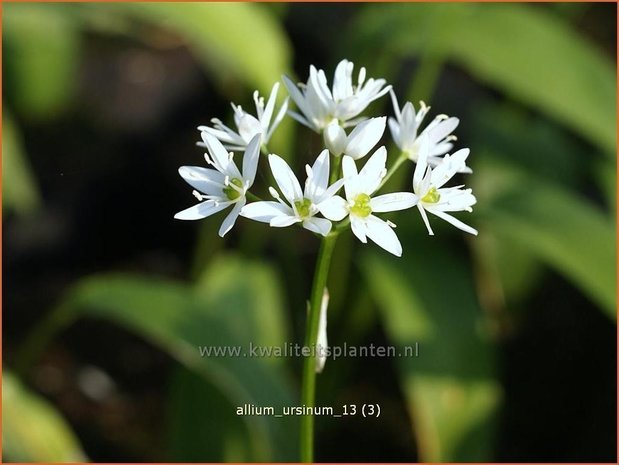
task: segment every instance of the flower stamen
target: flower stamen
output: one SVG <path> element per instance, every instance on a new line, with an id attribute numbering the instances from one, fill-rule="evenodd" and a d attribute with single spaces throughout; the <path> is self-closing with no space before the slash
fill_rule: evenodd
<path id="1" fill-rule="evenodd" d="M 431 203 L 433 204 L 439 202 L 441 196 L 437 189 L 433 185 L 421 199 L 422 202 L 427 203 Z"/>
<path id="2" fill-rule="evenodd" d="M 349 207 L 350 213 L 360 217 L 364 218 L 370 215 L 372 211 L 370 204 L 371 197 L 364 193 L 362 193 L 357 195 L 354 199 L 353 205 Z"/>
<path id="3" fill-rule="evenodd" d="M 223 192 L 229 200 L 237 200 L 242 194 L 244 185 L 242 180 L 237 178 L 230 179 L 226 178 L 225 182 L 226 186 L 223 190 Z"/>
<path id="4" fill-rule="evenodd" d="M 294 206 L 299 217 L 304 218 L 311 216 L 311 211 L 312 201 L 306 198 L 302 198 L 302 199 L 294 201 Z"/>

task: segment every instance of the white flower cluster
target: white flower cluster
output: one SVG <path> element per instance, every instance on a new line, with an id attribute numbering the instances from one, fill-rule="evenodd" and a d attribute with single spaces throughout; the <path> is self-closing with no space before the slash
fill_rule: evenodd
<path id="1" fill-rule="evenodd" d="M 273 227 L 285 227 L 298 223 L 308 230 L 323 236 L 330 235 L 335 221 L 344 227 L 349 221 L 353 234 L 365 244 L 368 238 L 384 249 L 397 256 L 402 256 L 402 247 L 394 231 L 395 225 L 380 218 L 377 214 L 417 207 L 430 235 L 434 235 L 426 211 L 468 233 L 477 234 L 476 230 L 452 216 L 450 212 L 471 211 L 476 200 L 470 190 L 460 186 L 444 187 L 456 173 L 471 173 L 465 162 L 470 150 L 462 148 L 450 155 L 455 138 L 452 134 L 460 122 L 457 118 L 440 115 L 420 130 L 429 108 L 421 101 L 419 111 L 408 101 L 401 110 L 393 91 L 383 79 L 366 79 L 366 69 L 361 68 L 355 84 L 353 80 L 353 63 L 343 60 L 337 65 L 331 89 L 323 71 L 311 66 L 307 83 L 294 84 L 287 76 L 283 78 L 289 94 L 296 105 L 297 111 L 288 110 L 288 97 L 275 114 L 279 83 L 274 84 L 267 103 L 255 92 L 256 116 L 233 104 L 235 129 L 230 128 L 217 119 L 212 120 L 213 126 L 199 126 L 209 168 L 184 166 L 178 170 L 184 180 L 194 188 L 194 194 L 201 202 L 176 214 L 174 218 L 191 220 L 204 218 L 227 208 L 233 208 L 222 223 L 219 233 L 222 237 L 232 228 L 239 216 L 266 223 Z M 306 164 L 306 179 L 303 187 L 286 161 L 276 154 L 268 154 L 268 160 L 277 188 L 268 187 L 273 200 L 264 202 L 248 192 L 254 182 L 261 151 L 268 153 L 267 144 L 273 133 L 286 114 L 323 136 L 325 148 L 311 166 Z M 386 116 L 367 118 L 360 115 L 370 103 L 388 93 L 392 96 L 394 117 L 388 118 L 388 124 L 394 141 L 404 157 L 416 163 L 410 191 L 377 194 L 388 176 L 386 146 L 375 147 L 383 136 L 387 123 Z M 234 160 L 234 153 L 229 151 L 244 151 L 241 171 Z M 373 152 L 359 170 L 360 160 Z"/>

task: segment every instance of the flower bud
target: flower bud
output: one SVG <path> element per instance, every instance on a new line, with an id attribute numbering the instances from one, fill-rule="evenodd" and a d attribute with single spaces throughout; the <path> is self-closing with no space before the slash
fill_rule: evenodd
<path id="1" fill-rule="evenodd" d="M 348 141 L 345 150 L 345 154 L 352 157 L 354 159 L 359 159 L 363 157 L 376 145 L 383 135 L 386 124 L 386 117 L 379 117 L 366 120 L 357 125 L 348 137 Z"/>
<path id="2" fill-rule="evenodd" d="M 342 154 L 346 147 L 347 141 L 347 137 L 345 132 L 339 125 L 337 121 L 333 121 L 324 129 L 323 134 L 324 141 L 325 145 L 334 156 L 338 156 Z"/>

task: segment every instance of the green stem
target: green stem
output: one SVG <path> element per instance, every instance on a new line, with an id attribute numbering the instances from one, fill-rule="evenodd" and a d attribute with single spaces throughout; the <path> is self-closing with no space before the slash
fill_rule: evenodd
<path id="1" fill-rule="evenodd" d="M 339 230 L 335 228 L 330 234 L 322 239 L 314 274 L 309 311 L 306 322 L 306 329 L 304 346 L 310 348 L 312 355 L 305 358 L 303 362 L 301 393 L 301 404 L 312 408 L 315 404 L 316 378 L 316 357 L 315 348 L 317 340 L 320 317 L 320 309 L 324 290 L 326 286 L 330 264 Z M 301 462 L 312 463 L 314 458 L 314 415 L 306 415 L 301 417 L 300 434 L 300 448 Z M 330 185 L 340 177 L 341 157 L 333 157 L 330 176 Z"/>
<path id="2" fill-rule="evenodd" d="M 408 158 L 406 153 L 402 152 L 391 167 L 390 167 L 385 176 L 382 180 L 377 190 L 383 187 L 386 183 L 400 167 Z"/>
<path id="3" fill-rule="evenodd" d="M 316 379 L 315 362 L 316 357 L 315 348 L 318 335 L 318 329 L 320 317 L 320 310 L 324 289 L 327 283 L 329 268 L 337 236 L 337 233 L 332 233 L 322 239 L 317 261 L 311 295 L 309 312 L 307 322 L 304 346 L 310 348 L 312 355 L 305 358 L 303 364 L 303 373 L 301 391 L 301 401 L 302 405 L 310 408 L 315 406 Z M 314 415 L 306 415 L 301 417 L 300 434 L 300 445 L 301 461 L 305 463 L 312 463 L 314 456 L 313 450 L 314 438 Z"/>
<path id="4" fill-rule="evenodd" d="M 245 194 L 247 199 L 254 201 L 262 201 L 262 199 L 258 196 L 248 191 Z"/>
<path id="5" fill-rule="evenodd" d="M 426 100 L 426 102 L 430 102 L 438 81 L 441 72 L 443 67 L 444 61 L 443 57 L 431 52 L 429 52 L 422 56 L 420 64 L 413 81 L 408 90 L 407 96 L 409 101 L 415 101 L 419 99 Z"/>
<path id="6" fill-rule="evenodd" d="M 340 156 L 336 156 L 334 157 L 333 158 L 333 165 L 330 170 L 330 175 L 329 184 L 332 184 L 338 180 L 340 176 L 340 169 L 342 161 L 342 157 Z"/>

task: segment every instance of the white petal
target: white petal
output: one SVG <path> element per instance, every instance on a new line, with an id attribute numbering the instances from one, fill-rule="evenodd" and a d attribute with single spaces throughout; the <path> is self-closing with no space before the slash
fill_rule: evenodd
<path id="1" fill-rule="evenodd" d="M 470 152 L 471 151 L 467 148 L 459 150 L 452 155 L 446 155 L 441 162 L 433 169 L 431 179 L 431 184 L 437 188 L 439 188 L 451 179 L 454 175 L 462 170 L 466 166 L 465 162 Z"/>
<path id="2" fill-rule="evenodd" d="M 335 195 L 341 188 L 344 184 L 344 179 L 339 179 L 330 186 L 328 188 L 319 198 L 313 199 L 316 204 L 320 203 Z"/>
<path id="3" fill-rule="evenodd" d="M 323 218 L 312 217 L 304 220 L 303 223 L 303 227 L 313 232 L 320 234 L 324 236 L 328 235 L 331 229 L 332 225 L 331 221 Z"/>
<path id="4" fill-rule="evenodd" d="M 407 192 L 399 192 L 395 193 L 391 193 L 373 197 L 370 202 L 370 206 L 373 212 L 386 212 L 404 210 L 412 207 L 416 205 L 418 201 L 418 198 L 415 194 Z"/>
<path id="5" fill-rule="evenodd" d="M 296 200 L 301 199 L 303 195 L 299 182 L 289 166 L 282 158 L 274 154 L 269 154 L 269 163 L 274 177 L 280 189 L 286 198 L 291 204 Z"/>
<path id="6" fill-rule="evenodd" d="M 379 218 L 371 215 L 366 218 L 366 233 L 369 238 L 383 249 L 399 257 L 402 255 L 402 247 L 400 242 L 392 228 L 386 222 Z"/>
<path id="7" fill-rule="evenodd" d="M 238 131 L 243 140 L 247 143 L 256 135 L 262 135 L 263 131 L 263 128 L 259 120 L 251 114 L 243 112 L 242 116 L 237 119 L 237 123 Z"/>
<path id="8" fill-rule="evenodd" d="M 478 231 L 452 216 L 448 214 L 433 208 L 426 209 L 431 213 L 446 221 L 462 231 L 475 235 L 477 235 Z"/>
<path id="9" fill-rule="evenodd" d="M 273 113 L 279 87 L 279 83 L 277 81 L 273 86 L 268 100 L 261 118 L 260 119 L 261 124 L 264 132 L 268 129 Z"/>
<path id="10" fill-rule="evenodd" d="M 316 70 L 315 66 L 310 66 L 310 74 L 305 91 L 305 100 L 314 119 L 324 122 L 332 111 L 334 104 L 330 91 L 327 84 L 327 80 L 323 70 Z"/>
<path id="11" fill-rule="evenodd" d="M 243 197 L 238 201 L 222 223 L 219 230 L 219 236 L 222 237 L 233 227 L 239 215 L 241 210 L 244 206 L 247 200 Z"/>
<path id="12" fill-rule="evenodd" d="M 439 189 L 440 199 L 440 203 L 435 208 L 442 211 L 471 211 L 471 207 L 476 204 L 476 198 L 472 193 L 471 189 Z"/>
<path id="13" fill-rule="evenodd" d="M 402 115 L 400 122 L 400 138 L 402 146 L 402 150 L 411 150 L 417 137 L 418 124 L 414 107 L 411 102 L 407 102 L 403 108 Z"/>
<path id="14" fill-rule="evenodd" d="M 401 117 L 400 109 L 399 106 L 396 95 L 395 94 L 392 90 L 390 90 L 390 94 L 392 102 L 394 113 L 398 122 L 400 121 Z"/>
<path id="15" fill-rule="evenodd" d="M 355 162 L 351 157 L 344 156 L 342 160 L 342 167 L 343 175 L 345 183 L 344 186 L 347 199 L 351 199 L 361 192 L 359 190 L 358 174 Z"/>
<path id="16" fill-rule="evenodd" d="M 344 128 L 354 127 L 361 123 L 369 118 L 365 117 L 361 116 L 362 117 L 359 117 L 344 121 L 341 125 Z"/>
<path id="17" fill-rule="evenodd" d="M 296 216 L 292 215 L 283 215 L 281 216 L 277 216 L 271 219 L 270 223 L 269 223 L 271 227 L 286 227 L 298 222 L 303 221 Z"/>
<path id="18" fill-rule="evenodd" d="M 318 91 L 322 99 L 326 102 L 330 104 L 334 100 L 332 96 L 331 90 L 329 88 L 327 79 L 325 74 L 322 69 L 318 70 L 312 66 L 310 68 L 310 78 L 314 78 L 314 81 L 316 85 L 316 91 Z"/>
<path id="19" fill-rule="evenodd" d="M 373 193 L 378 187 L 385 174 L 385 167 L 387 154 L 386 149 L 383 145 L 373 154 L 359 173 L 359 182 L 361 191 L 369 195 Z"/>
<path id="20" fill-rule="evenodd" d="M 225 176 L 217 170 L 201 167 L 191 166 L 183 166 L 179 168 L 179 174 L 189 185 L 203 193 L 209 195 L 215 195 L 219 196 L 223 195 L 223 191 Z"/>
<path id="21" fill-rule="evenodd" d="M 307 127 L 317 132 L 318 132 L 318 128 L 306 118 L 302 116 L 298 113 L 291 110 L 289 110 L 288 113 L 290 116 L 298 122 Z"/>
<path id="22" fill-rule="evenodd" d="M 418 157 L 413 177 L 413 184 L 415 192 L 419 194 L 420 192 L 421 183 L 426 173 L 428 153 L 431 145 L 427 135 L 422 135 L 420 139 L 420 145 Z"/>
<path id="23" fill-rule="evenodd" d="M 435 234 L 434 233 L 431 227 L 425 210 L 421 203 L 417 203 L 417 207 L 424 222 L 428 231 L 429 235 L 433 236 Z"/>
<path id="24" fill-rule="evenodd" d="M 254 181 L 259 159 L 261 138 L 260 134 L 256 134 L 250 141 L 244 154 L 243 161 L 243 179 L 248 183 L 248 187 L 252 186 Z"/>
<path id="25" fill-rule="evenodd" d="M 201 126 L 200 129 L 214 136 L 224 144 L 244 145 L 244 141 L 239 135 L 228 129 L 228 131 L 224 131 L 220 129 L 210 128 L 212 127 Z M 201 146 L 207 146 L 202 142 L 197 142 Z"/>
<path id="26" fill-rule="evenodd" d="M 432 143 L 436 144 L 436 143 L 440 142 L 453 132 L 459 124 L 459 119 L 455 117 L 451 117 L 441 121 L 429 131 L 429 137 Z"/>
<path id="27" fill-rule="evenodd" d="M 321 153 L 317 158 L 311 168 L 311 178 L 308 178 L 308 182 L 305 193 L 308 198 L 313 199 L 318 198 L 323 195 L 328 186 L 330 165 L 329 156 L 329 151 L 325 149 Z"/>
<path id="28" fill-rule="evenodd" d="M 338 121 L 333 121 L 324 129 L 323 134 L 324 143 L 327 148 L 333 155 L 338 156 L 342 154 L 345 151 L 347 142 L 347 137 L 345 132 L 342 128 L 337 122 Z"/>
<path id="29" fill-rule="evenodd" d="M 357 159 L 364 157 L 378 142 L 381 138 L 384 132 L 386 123 L 386 117 L 380 117 L 376 118 L 372 118 L 361 123 L 357 126 L 355 128 L 348 137 L 348 141 L 344 153 L 352 158 Z"/>
<path id="30" fill-rule="evenodd" d="M 321 214 L 327 218 L 333 221 L 341 221 L 348 213 L 346 200 L 339 196 L 334 196 L 317 205 L 317 207 Z"/>
<path id="31" fill-rule="evenodd" d="M 384 95 L 391 90 L 391 86 L 383 87 L 385 83 L 385 79 L 368 79 L 362 89 L 356 89 L 355 93 L 342 101 L 338 102 L 334 115 L 337 118 L 341 120 L 347 120 L 353 118 L 363 111 L 370 103 Z"/>
<path id="32" fill-rule="evenodd" d="M 243 207 L 240 213 L 241 216 L 257 221 L 268 223 L 275 217 L 284 215 L 288 216 L 293 214 L 293 209 L 276 201 L 259 201 L 247 205 Z"/>
<path id="33" fill-rule="evenodd" d="M 287 89 L 290 96 L 293 100 L 297 106 L 301 113 L 303 113 L 307 117 L 309 117 L 307 104 L 304 96 L 297 85 L 286 76 L 283 76 L 284 83 Z"/>
<path id="34" fill-rule="evenodd" d="M 473 173 L 473 171 L 470 167 L 465 165 L 465 166 L 460 169 L 459 173 L 465 174 L 469 174 Z"/>
<path id="35" fill-rule="evenodd" d="M 323 371 L 326 360 L 326 352 L 328 347 L 327 332 L 327 312 L 329 300 L 329 294 L 327 289 L 325 286 L 321 300 L 316 347 L 317 349 L 315 371 L 319 373 Z"/>
<path id="36" fill-rule="evenodd" d="M 442 142 L 437 144 L 433 144 L 429 152 L 428 164 L 432 166 L 436 166 L 441 160 L 439 157 L 449 152 L 453 148 L 453 144 L 449 142 Z"/>
<path id="37" fill-rule="evenodd" d="M 272 136 L 272 135 L 275 130 L 279 125 L 283 119 L 286 113 L 288 106 L 289 98 L 287 97 L 284 101 L 280 109 L 270 127 L 265 137 L 263 136 L 264 143 L 268 142 Z"/>
<path id="38" fill-rule="evenodd" d="M 353 64 L 347 60 L 343 60 L 338 63 L 334 74 L 333 85 L 333 99 L 337 102 L 349 97 L 352 93 L 352 78 Z"/>
<path id="39" fill-rule="evenodd" d="M 354 235 L 363 243 L 367 243 L 366 232 L 366 226 L 365 221 L 355 216 L 350 216 L 351 229 Z"/>
<path id="40" fill-rule="evenodd" d="M 215 168 L 222 173 L 230 175 L 228 168 L 231 163 L 230 162 L 229 155 L 227 151 L 218 139 L 210 133 L 204 131 L 201 132 L 201 136 L 207 148 L 209 154 L 214 163 Z"/>
<path id="41" fill-rule="evenodd" d="M 284 75 L 282 77 L 285 86 L 289 94 L 297 106 L 300 107 L 304 104 L 304 98 L 302 93 L 299 89 L 298 85 L 291 80 L 288 76 Z M 299 108 L 302 110 L 304 109 Z"/>
<path id="42" fill-rule="evenodd" d="M 402 146 L 400 136 L 400 127 L 396 120 L 391 117 L 388 119 L 388 123 L 392 137 L 395 143 L 398 147 L 398 148 L 402 149 Z"/>
<path id="43" fill-rule="evenodd" d="M 226 208 L 230 205 L 230 202 L 218 202 L 211 200 L 207 200 L 175 214 L 174 218 L 184 220 L 195 220 L 204 218 L 212 215 Z"/>

